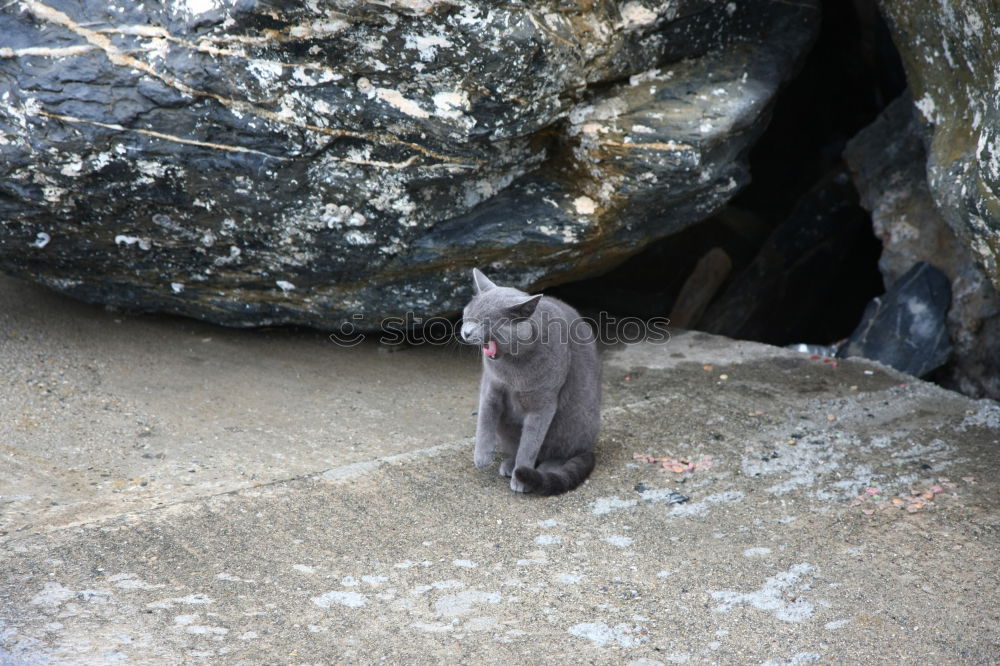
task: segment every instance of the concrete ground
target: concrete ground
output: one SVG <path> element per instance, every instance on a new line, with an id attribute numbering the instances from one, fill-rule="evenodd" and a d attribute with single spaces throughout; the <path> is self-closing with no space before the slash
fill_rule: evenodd
<path id="1" fill-rule="evenodd" d="M 476 349 L 424 346 L 392 352 L 368 343 L 346 350 L 315 332 L 226 330 L 182 319 L 126 315 L 72 302 L 21 281 L 0 277 L 0 664 L 263 664 L 404 663 L 773 664 L 1000 663 L 999 513 L 1000 405 L 963 397 L 866 361 L 830 362 L 767 346 L 690 333 L 676 333 L 668 343 L 613 347 L 604 353 L 606 395 L 598 467 L 584 487 L 554 499 L 514 494 L 494 470 L 477 472 L 471 461 L 478 362 Z"/>

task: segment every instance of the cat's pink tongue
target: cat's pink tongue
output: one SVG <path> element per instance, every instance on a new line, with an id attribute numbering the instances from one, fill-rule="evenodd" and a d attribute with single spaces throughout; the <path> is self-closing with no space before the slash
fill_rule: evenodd
<path id="1" fill-rule="evenodd" d="M 483 350 L 486 355 L 491 358 L 495 358 L 497 351 L 497 346 L 495 341 L 491 340 L 483 346 Z"/>

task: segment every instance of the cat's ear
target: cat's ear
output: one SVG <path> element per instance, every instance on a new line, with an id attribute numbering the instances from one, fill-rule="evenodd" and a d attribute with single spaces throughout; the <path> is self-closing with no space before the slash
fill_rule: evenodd
<path id="1" fill-rule="evenodd" d="M 523 319 L 531 317 L 543 295 L 539 294 L 527 298 L 527 299 L 507 309 L 513 319 Z"/>
<path id="2" fill-rule="evenodd" d="M 473 276 L 476 293 L 481 293 L 487 291 L 496 287 L 496 285 L 491 281 L 477 268 L 473 268 Z"/>

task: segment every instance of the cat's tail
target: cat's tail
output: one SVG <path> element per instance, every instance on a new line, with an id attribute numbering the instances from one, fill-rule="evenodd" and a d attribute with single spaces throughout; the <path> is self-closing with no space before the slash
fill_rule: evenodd
<path id="1" fill-rule="evenodd" d="M 565 461 L 560 465 L 549 462 L 543 463 L 539 468 L 519 467 L 513 471 L 515 478 L 525 486 L 526 491 L 544 495 L 554 495 L 569 491 L 577 487 L 589 476 L 595 465 L 595 457 L 592 452 L 587 451 Z"/>

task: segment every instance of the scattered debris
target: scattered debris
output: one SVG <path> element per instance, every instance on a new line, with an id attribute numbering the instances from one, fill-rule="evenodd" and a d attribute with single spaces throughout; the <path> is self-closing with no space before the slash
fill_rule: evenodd
<path id="1" fill-rule="evenodd" d="M 662 502 L 668 504 L 681 504 L 689 501 L 689 497 L 679 492 L 666 489 L 652 489 L 648 488 L 639 492 L 644 500 L 654 502 Z"/>
<path id="2" fill-rule="evenodd" d="M 851 501 L 850 506 L 862 506 L 861 512 L 866 515 L 873 515 L 878 511 L 884 511 L 896 509 L 904 510 L 908 513 L 915 513 L 935 505 L 935 500 L 942 496 L 957 496 L 957 484 L 945 477 L 941 477 L 935 482 L 930 482 L 923 488 L 911 488 L 905 493 L 886 499 L 881 488 L 875 487 L 870 487 Z M 963 480 L 972 485 L 972 477 L 964 477 Z"/>
<path id="3" fill-rule="evenodd" d="M 662 471 L 668 471 L 679 474 L 694 472 L 702 469 L 706 469 L 714 465 L 714 460 L 709 456 L 702 457 L 700 460 L 695 461 L 684 458 L 677 458 L 668 456 L 662 457 L 656 457 L 646 454 L 634 454 L 632 459 L 650 464 L 654 464 L 658 465 Z"/>
<path id="4" fill-rule="evenodd" d="M 839 366 L 838 358 L 841 357 L 841 351 L 847 339 L 836 342 L 831 345 L 826 345 L 806 344 L 802 343 L 787 345 L 785 348 L 805 354 L 809 354 L 809 359 L 815 361 L 821 361 L 826 365 L 835 368 Z M 869 372 L 866 374 L 873 374 Z"/>
<path id="5" fill-rule="evenodd" d="M 823 345 L 803 343 L 795 343 L 786 346 L 785 348 L 802 353 L 809 353 L 812 360 L 817 360 L 822 356 L 826 356 L 831 357 L 835 356 L 841 343 L 837 343 L 832 345 Z"/>

